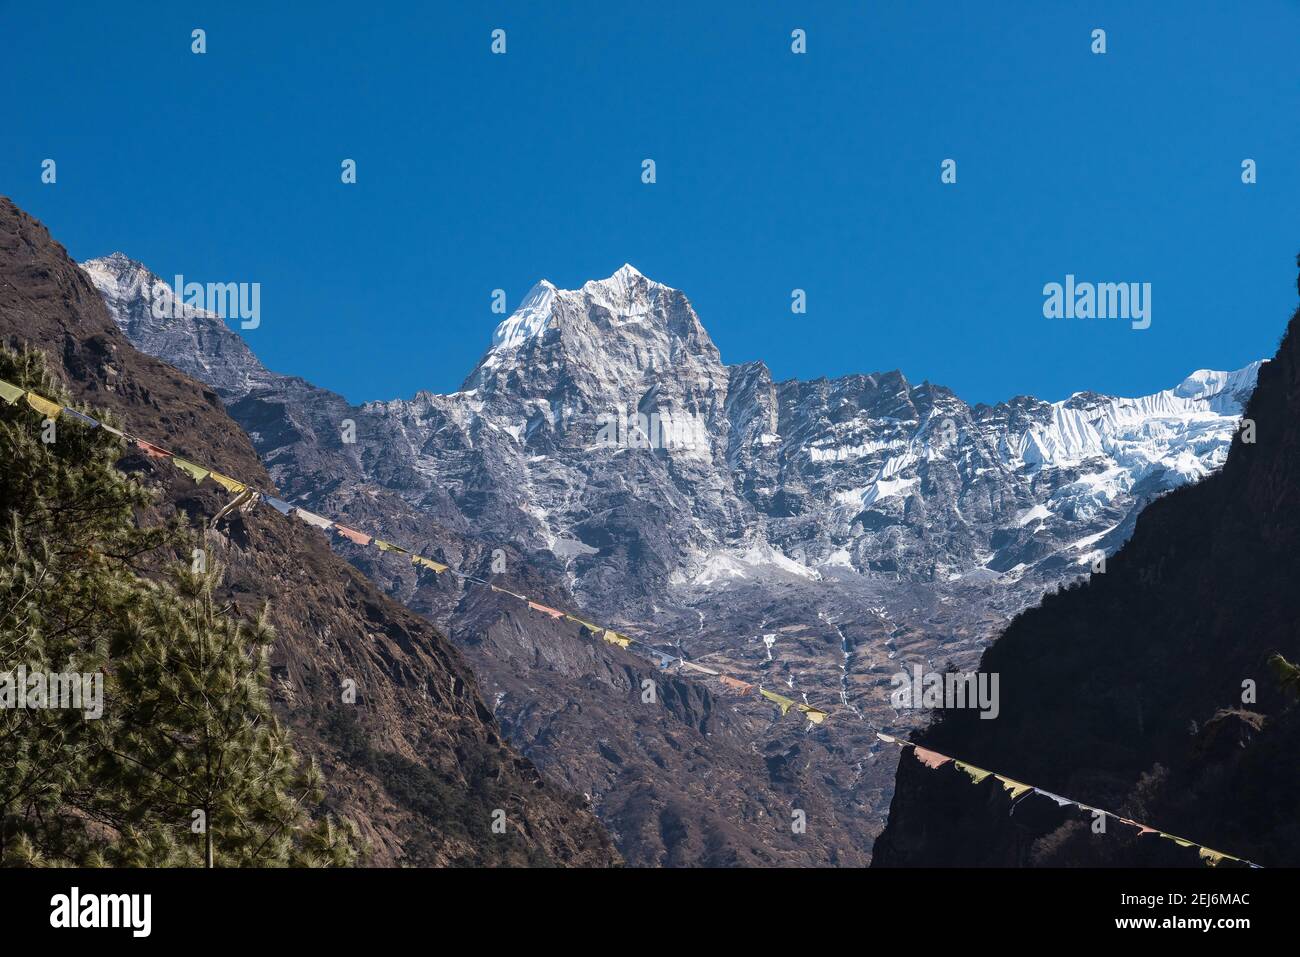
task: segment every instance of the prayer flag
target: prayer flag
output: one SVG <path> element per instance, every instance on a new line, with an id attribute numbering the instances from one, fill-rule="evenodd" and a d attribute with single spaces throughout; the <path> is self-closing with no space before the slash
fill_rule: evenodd
<path id="1" fill-rule="evenodd" d="M 799 704 L 798 709 L 806 715 L 813 724 L 820 725 L 829 714 L 821 710 L 805 704 Z"/>
<path id="2" fill-rule="evenodd" d="M 98 428 L 100 424 L 98 421 L 91 417 L 75 410 L 68 408 L 63 409 L 64 415 L 77 421 L 81 424 L 91 429 Z"/>
<path id="3" fill-rule="evenodd" d="M 369 545 L 372 541 L 372 537 L 366 534 L 346 526 L 339 524 L 335 524 L 334 529 L 341 535 L 356 544 L 363 546 Z"/>
<path id="4" fill-rule="evenodd" d="M 380 539 L 376 538 L 373 541 L 376 547 L 383 551 L 388 551 L 406 554 L 410 554 L 408 550 L 402 547 Z"/>
<path id="5" fill-rule="evenodd" d="M 172 460 L 174 465 L 179 469 L 189 475 L 198 483 L 210 475 L 210 471 L 194 463 L 180 457 L 173 457 Z"/>
<path id="6" fill-rule="evenodd" d="M 751 693 L 753 689 L 754 685 L 732 677 L 727 675 L 720 675 L 719 679 L 721 683 L 742 695 Z"/>
<path id="7" fill-rule="evenodd" d="M 1054 801 L 1058 806 L 1062 807 L 1077 803 L 1070 799 L 1063 797 L 1036 787 L 1032 789 L 1037 793 Z"/>
<path id="8" fill-rule="evenodd" d="M 1209 867 L 1217 867 L 1226 860 L 1235 861 L 1245 863 L 1242 859 L 1234 856 L 1203 847 L 1199 848 L 1199 856 Z"/>
<path id="9" fill-rule="evenodd" d="M 766 690 L 767 689 L 760 689 L 760 693 L 766 698 L 777 704 L 781 710 L 782 716 L 785 716 L 788 712 L 795 704 L 794 700 Z"/>
<path id="10" fill-rule="evenodd" d="M 565 613 L 556 609 L 546 606 L 540 604 L 529 600 L 528 604 L 530 608 L 548 615 L 554 619 L 565 618 Z"/>
<path id="11" fill-rule="evenodd" d="M 1030 790 L 1032 790 L 1031 786 L 1012 780 L 1001 775 L 995 775 L 995 776 L 1012 798 L 1016 798 Z"/>
<path id="12" fill-rule="evenodd" d="M 171 453 L 152 444 L 138 438 L 134 440 L 137 447 L 147 455 L 152 458 L 158 458 L 165 459 L 171 457 Z"/>
<path id="13" fill-rule="evenodd" d="M 712 676 L 720 676 L 719 672 L 683 659 L 680 663 L 685 668 L 698 672 Z"/>
<path id="14" fill-rule="evenodd" d="M 980 783 L 989 777 L 991 772 L 966 763 L 961 761 L 955 761 L 956 766 L 968 775 L 974 783 Z"/>
<path id="15" fill-rule="evenodd" d="M 447 571 L 449 566 L 437 562 L 431 559 L 417 555 L 412 555 L 412 563 L 424 566 L 431 569 L 437 574 Z"/>
<path id="16" fill-rule="evenodd" d="M 565 618 L 572 622 L 577 623 L 589 631 L 597 633 L 602 630 L 599 626 L 567 614 L 566 613 Z"/>
<path id="17" fill-rule="evenodd" d="M 48 418 L 53 419 L 57 419 L 63 407 L 29 391 L 26 394 L 26 400 L 33 409 L 43 414 Z"/>
<path id="18" fill-rule="evenodd" d="M 914 746 L 914 756 L 923 764 L 932 769 L 937 769 L 952 761 L 952 758 L 919 746 Z"/>
<path id="19" fill-rule="evenodd" d="M 631 639 L 616 632 L 610 629 L 605 629 L 603 633 L 603 637 L 605 641 L 619 646 L 626 649 L 631 645 Z"/>
<path id="20" fill-rule="evenodd" d="M 332 521 L 324 517 L 317 514 L 301 508 L 295 508 L 295 515 L 304 522 L 315 527 L 326 530 L 330 529 L 333 525 Z"/>
<path id="21" fill-rule="evenodd" d="M 4 380 L 0 380 L 0 396 L 6 403 L 11 405 L 24 395 L 26 390 L 20 388 Z"/>
<path id="22" fill-rule="evenodd" d="M 247 485 L 215 471 L 211 471 L 211 478 L 229 492 L 234 493 L 241 493 L 247 489 Z"/>
<path id="23" fill-rule="evenodd" d="M 287 515 L 292 511 L 293 507 L 287 502 L 281 499 L 267 495 L 262 495 L 263 499 L 270 505 L 282 514 Z"/>

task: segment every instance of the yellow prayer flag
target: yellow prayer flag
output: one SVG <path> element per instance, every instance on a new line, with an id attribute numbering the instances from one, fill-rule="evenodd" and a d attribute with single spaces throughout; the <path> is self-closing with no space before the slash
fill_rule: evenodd
<path id="1" fill-rule="evenodd" d="M 56 419 L 60 414 L 62 410 L 61 406 L 29 391 L 26 394 L 26 400 L 30 407 L 51 419 Z"/>
<path id="2" fill-rule="evenodd" d="M 216 471 L 211 471 L 210 477 L 229 492 L 234 493 L 240 493 L 247 489 L 246 485 Z"/>
<path id="3" fill-rule="evenodd" d="M 794 700 L 766 690 L 767 689 L 760 689 L 760 693 L 766 698 L 777 704 L 781 709 L 782 716 L 785 716 L 788 712 L 795 704 Z"/>
<path id="4" fill-rule="evenodd" d="M 447 571 L 449 566 L 437 562 L 431 559 L 417 555 L 412 555 L 412 563 L 432 569 L 437 574 Z"/>
<path id="5" fill-rule="evenodd" d="M 616 632 L 610 629 L 605 629 L 602 636 L 606 642 L 617 645 L 623 648 L 628 648 L 631 643 L 631 639 Z"/>
<path id="6" fill-rule="evenodd" d="M 6 403 L 11 405 L 24 395 L 26 390 L 18 387 L 4 380 L 0 380 L 0 396 Z"/>
<path id="7" fill-rule="evenodd" d="M 576 623 L 589 630 L 598 633 L 603 629 L 596 625 L 568 614 L 563 616 L 570 621 Z"/>
<path id="8" fill-rule="evenodd" d="M 1001 775 L 994 775 L 1002 785 L 1004 790 L 1008 792 L 1013 799 L 1018 797 L 1033 788 L 1031 786 L 1012 780 Z"/>
<path id="9" fill-rule="evenodd" d="M 971 778 L 974 783 L 980 783 L 990 776 L 991 772 L 966 763 L 961 761 L 955 761 L 956 765 Z"/>
<path id="10" fill-rule="evenodd" d="M 197 483 L 201 482 L 211 474 L 209 470 L 182 458 L 173 456 L 172 460 L 174 465 L 179 469 L 190 475 Z"/>
<path id="11" fill-rule="evenodd" d="M 798 709 L 805 714 L 812 723 L 820 725 L 829 714 L 806 704 L 799 704 Z"/>
<path id="12" fill-rule="evenodd" d="M 1227 860 L 1242 862 L 1240 858 L 1204 847 L 1199 847 L 1199 856 L 1206 865 L 1210 867 L 1217 867 Z"/>
<path id="13" fill-rule="evenodd" d="M 402 547 L 380 539 L 376 538 L 373 540 L 376 547 L 383 551 L 388 551 L 406 554 L 409 554 L 408 550 Z"/>

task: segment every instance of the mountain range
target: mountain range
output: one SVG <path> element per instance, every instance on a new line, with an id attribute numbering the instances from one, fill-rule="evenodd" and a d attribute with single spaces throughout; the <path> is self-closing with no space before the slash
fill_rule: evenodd
<path id="1" fill-rule="evenodd" d="M 890 677 L 904 664 L 969 668 L 1009 617 L 1085 574 L 1127 539 L 1146 504 L 1221 467 L 1262 363 L 1231 372 L 1197 371 L 1172 388 L 1135 399 L 1080 392 L 1059 403 L 1021 396 L 995 405 L 969 405 L 943 386 L 911 383 L 899 372 L 777 383 L 763 362 L 726 366 L 686 296 L 625 265 L 608 278 L 564 291 L 542 280 L 496 329 L 485 353 L 458 391 L 355 405 L 302 379 L 270 372 L 223 320 L 192 306 L 171 307 L 172 291 L 142 264 L 118 254 L 81 264 L 133 344 L 209 385 L 247 433 L 271 476 L 291 501 L 404 541 L 425 543 L 440 560 L 565 601 L 681 656 L 724 665 L 736 674 L 840 711 L 822 727 L 804 727 L 616 649 L 595 646 L 559 625 L 523 615 L 444 578 L 429 581 L 344 545 L 342 553 L 391 595 L 444 628 L 474 665 L 507 738 L 555 781 L 587 796 L 629 863 L 642 864 L 865 863 L 891 797 L 896 755 L 880 748 L 871 728 L 919 728 L 920 714 L 892 708 Z M 640 708 L 633 693 L 647 674 L 663 684 L 662 707 Z M 787 826 L 793 808 L 815 821 L 799 836 Z"/>

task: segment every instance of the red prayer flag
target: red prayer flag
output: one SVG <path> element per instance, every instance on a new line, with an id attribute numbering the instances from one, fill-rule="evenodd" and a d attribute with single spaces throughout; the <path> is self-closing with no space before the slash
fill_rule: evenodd
<path id="1" fill-rule="evenodd" d="M 530 600 L 528 604 L 531 609 L 544 613 L 555 619 L 559 619 L 565 617 L 565 613 L 556 609 L 536 603 Z"/>
<path id="2" fill-rule="evenodd" d="M 141 439 L 136 439 L 135 443 L 140 450 L 150 457 L 155 458 L 173 458 L 172 453 L 169 452 Z"/>
<path id="3" fill-rule="evenodd" d="M 356 544 L 363 546 L 369 545 L 372 541 L 372 537 L 349 527 L 335 523 L 334 529 L 344 537 Z"/>

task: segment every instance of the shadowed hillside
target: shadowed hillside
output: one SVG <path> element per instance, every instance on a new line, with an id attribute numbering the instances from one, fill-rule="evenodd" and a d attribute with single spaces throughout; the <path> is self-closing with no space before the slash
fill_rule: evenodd
<path id="1" fill-rule="evenodd" d="M 1253 444 L 1246 427 L 1237 434 L 1222 472 L 1162 497 L 1140 514 L 1132 540 L 1087 582 L 1053 595 L 1017 618 L 983 656 L 980 670 L 1001 674 L 1001 716 L 981 721 L 974 711 L 951 711 L 914 739 L 933 749 L 1265 865 L 1300 864 L 1300 826 L 1295 811 L 1300 779 L 1300 715 L 1271 655 L 1300 659 L 1300 593 L 1295 580 L 1295 555 L 1300 545 L 1300 310 L 1291 319 L 1274 361 L 1265 364 L 1244 417 L 1255 429 Z M 1011 815 L 1008 797 L 995 788 L 971 785 L 962 775 L 930 770 L 909 754 L 900 765 L 888 825 L 875 844 L 874 866 L 1192 863 L 1197 854 L 1160 840 L 1128 833 L 1093 834 L 1086 822 L 1059 813 Z M 1243 692 L 1243 682 L 1254 682 L 1255 696 Z"/>

